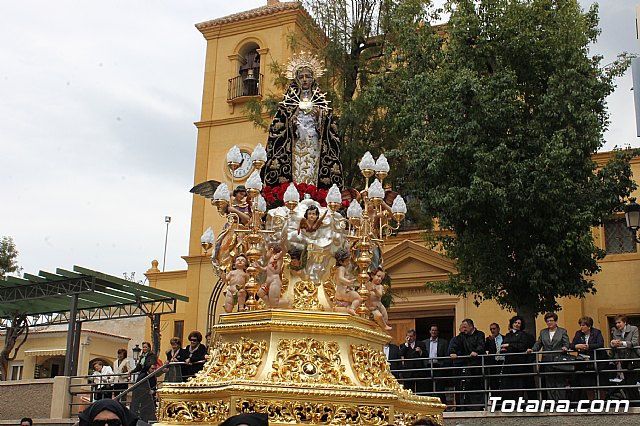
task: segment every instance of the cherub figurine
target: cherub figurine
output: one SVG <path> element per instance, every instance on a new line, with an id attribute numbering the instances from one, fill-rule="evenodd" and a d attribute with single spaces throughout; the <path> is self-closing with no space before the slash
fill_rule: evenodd
<path id="1" fill-rule="evenodd" d="M 388 331 L 393 330 L 388 324 L 388 315 L 385 307 L 382 303 L 381 300 L 384 293 L 384 287 L 382 283 L 387 273 L 381 268 L 379 266 L 376 270 L 370 273 L 370 280 L 366 287 L 369 291 L 369 296 L 367 300 L 367 305 L 371 312 L 375 321 L 383 330 Z"/>
<path id="2" fill-rule="evenodd" d="M 267 253 L 268 261 L 266 266 L 262 266 L 256 263 L 252 265 L 260 271 L 266 273 L 266 281 L 261 286 L 257 293 L 257 296 L 264 300 L 266 307 L 276 307 L 280 305 L 280 294 L 282 286 L 282 280 L 281 276 L 283 263 L 283 255 L 284 253 L 280 244 L 278 243 L 272 243 L 268 245 Z"/>
<path id="3" fill-rule="evenodd" d="M 227 209 L 227 213 L 233 213 L 237 215 L 239 221 L 242 225 L 246 225 L 250 222 L 251 218 L 251 207 L 247 198 L 247 191 L 245 185 L 238 185 L 233 192 L 233 198 L 230 204 Z"/>
<path id="4" fill-rule="evenodd" d="M 319 217 L 319 210 L 317 206 L 311 204 L 307 209 L 304 214 L 304 218 L 300 222 L 298 230 L 298 235 L 302 229 L 303 229 L 310 233 L 315 232 L 321 225 L 326 215 L 328 210 L 323 213 L 322 217 Z"/>
<path id="5" fill-rule="evenodd" d="M 341 248 L 336 252 L 334 256 L 336 260 L 336 266 L 333 273 L 335 285 L 334 310 L 341 310 L 345 309 L 350 315 L 356 315 L 356 310 L 362 302 L 362 298 L 354 288 L 353 285 L 355 278 L 351 277 L 347 270 L 350 260 L 350 254 L 348 250 Z"/>
<path id="6" fill-rule="evenodd" d="M 227 284 L 225 291 L 225 302 L 224 306 L 225 312 L 229 313 L 233 311 L 233 308 L 237 303 L 238 307 L 238 312 L 245 310 L 246 293 L 245 286 L 249 278 L 249 275 L 246 271 L 248 264 L 247 258 L 242 253 L 234 259 L 234 269 L 228 273 L 223 271 L 221 275 L 222 280 Z"/>

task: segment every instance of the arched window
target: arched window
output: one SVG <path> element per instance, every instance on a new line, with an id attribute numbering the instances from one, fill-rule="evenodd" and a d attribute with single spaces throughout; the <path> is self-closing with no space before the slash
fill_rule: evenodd
<path id="1" fill-rule="evenodd" d="M 255 47 L 243 55 L 244 63 L 240 68 L 239 72 L 242 79 L 242 96 L 256 96 L 259 94 L 258 87 L 259 89 L 260 66 L 260 56 Z"/>
<path id="2" fill-rule="evenodd" d="M 229 79 L 228 95 L 227 100 L 232 101 L 238 98 L 262 95 L 262 84 L 263 76 L 260 72 L 261 48 L 256 42 L 249 42 L 242 46 L 238 53 L 230 56 L 236 64 L 237 73 L 235 77 Z"/>

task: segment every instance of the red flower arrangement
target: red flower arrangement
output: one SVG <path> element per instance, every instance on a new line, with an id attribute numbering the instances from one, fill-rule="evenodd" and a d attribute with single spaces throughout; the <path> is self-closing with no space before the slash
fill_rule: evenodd
<path id="1" fill-rule="evenodd" d="M 284 205 L 284 194 L 291 182 L 286 182 L 276 186 L 264 186 L 262 190 L 262 194 L 265 200 L 271 208 Z M 310 198 L 320 203 L 321 206 L 326 206 L 326 197 L 328 190 L 324 189 L 320 189 L 313 185 L 302 183 L 297 183 L 293 183 L 300 194 L 300 200 L 304 199 L 306 193 L 310 196 Z"/>

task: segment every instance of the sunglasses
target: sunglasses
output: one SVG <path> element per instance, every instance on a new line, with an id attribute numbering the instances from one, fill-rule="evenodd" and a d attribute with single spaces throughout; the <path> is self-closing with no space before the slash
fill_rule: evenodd
<path id="1" fill-rule="evenodd" d="M 90 426 L 122 426 L 122 423 L 120 419 L 109 419 L 107 420 L 95 420 L 94 419 Z"/>

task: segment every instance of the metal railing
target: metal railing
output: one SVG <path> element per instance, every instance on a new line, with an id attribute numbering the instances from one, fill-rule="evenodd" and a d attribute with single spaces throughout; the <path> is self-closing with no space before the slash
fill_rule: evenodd
<path id="1" fill-rule="evenodd" d="M 231 101 L 237 98 L 255 96 L 262 96 L 262 90 L 264 77 L 263 74 L 258 74 L 256 78 L 247 78 L 243 76 L 238 76 L 228 80 L 228 88 L 227 101 Z"/>
<path id="2" fill-rule="evenodd" d="M 180 362 L 166 364 L 139 380 L 130 380 L 122 381 L 117 379 L 132 377 L 128 374 L 118 374 L 94 376 L 90 375 L 71 377 L 69 388 L 71 396 L 70 410 L 71 416 L 75 417 L 94 401 L 105 398 L 112 398 L 120 401 L 136 414 L 140 419 L 146 422 L 156 421 L 156 390 L 163 383 L 185 382 L 191 375 L 183 374 L 187 367 L 205 363 L 205 360 L 191 364 Z"/>
<path id="3" fill-rule="evenodd" d="M 596 349 L 594 358 L 580 358 L 569 361 L 559 360 L 558 355 L 573 354 L 577 351 L 554 351 L 490 354 L 473 357 L 469 356 L 428 358 L 415 358 L 400 360 L 389 360 L 392 367 L 392 372 L 399 382 L 419 395 L 437 396 L 448 405 L 448 410 L 485 410 L 489 405 L 489 397 L 499 397 L 505 400 L 517 400 L 521 397 L 525 400 L 566 400 L 575 405 L 579 400 L 612 400 L 617 399 L 628 400 L 632 406 L 640 406 L 640 358 L 613 358 L 608 355 L 610 348 Z M 542 361 L 540 355 L 551 356 L 554 361 Z M 409 365 L 414 367 L 416 362 L 423 364 L 421 368 L 405 368 Z M 528 362 L 511 361 L 525 356 Z"/>
<path id="4" fill-rule="evenodd" d="M 640 405 L 640 399 L 638 395 L 640 375 L 640 358 L 610 358 L 607 348 L 596 350 L 594 359 L 567 361 L 558 360 L 543 362 L 540 355 L 559 355 L 567 353 L 562 351 L 547 351 L 535 353 L 513 353 L 480 355 L 476 357 L 463 356 L 453 359 L 449 357 L 390 360 L 392 371 L 399 382 L 419 395 L 437 396 L 448 405 L 448 410 L 483 410 L 489 407 L 491 397 L 500 397 L 505 400 L 516 400 L 521 397 L 527 400 L 551 400 L 565 399 L 573 403 L 587 399 L 612 400 L 618 399 L 629 400 L 631 405 Z M 143 420 L 149 422 L 155 421 L 156 402 L 155 391 L 162 383 L 181 382 L 189 379 L 183 373 L 184 362 L 166 364 L 141 380 L 122 383 L 111 388 L 95 382 L 96 376 L 77 376 L 71 378 L 70 391 L 72 396 L 71 413 L 74 417 L 93 401 L 103 398 L 113 398 L 121 401 Z M 511 362 L 516 356 L 527 357 L 527 362 Z M 128 377 L 127 374 L 99 376 L 105 378 Z M 417 362 L 422 365 L 417 368 L 405 368 Z M 496 356 L 505 358 L 497 361 Z"/>

